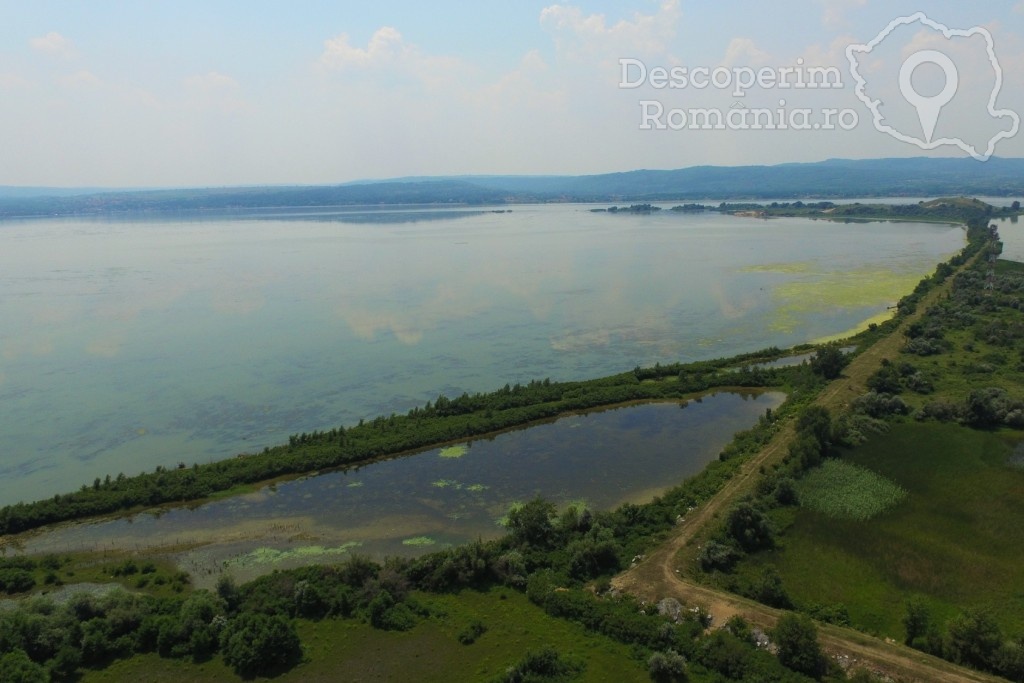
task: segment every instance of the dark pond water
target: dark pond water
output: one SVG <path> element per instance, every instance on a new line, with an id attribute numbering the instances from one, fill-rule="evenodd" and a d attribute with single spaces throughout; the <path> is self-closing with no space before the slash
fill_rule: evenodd
<path id="1" fill-rule="evenodd" d="M 179 508 L 100 523 L 74 525 L 37 535 L 24 545 L 30 553 L 96 549 L 133 550 L 194 546 L 177 557 L 201 581 L 214 579 L 224 568 L 242 578 L 273 569 L 310 562 L 322 562 L 355 551 L 373 556 L 417 554 L 479 538 L 495 537 L 503 532 L 502 519 L 513 505 L 540 495 L 562 507 L 578 501 L 596 510 L 612 509 L 625 502 L 644 502 L 704 468 L 739 430 L 751 427 L 768 408 L 776 409 L 785 397 L 777 392 L 749 393 L 719 392 L 681 406 L 677 403 L 644 404 L 572 416 L 496 436 L 346 470 L 307 477 L 191 509 Z"/>

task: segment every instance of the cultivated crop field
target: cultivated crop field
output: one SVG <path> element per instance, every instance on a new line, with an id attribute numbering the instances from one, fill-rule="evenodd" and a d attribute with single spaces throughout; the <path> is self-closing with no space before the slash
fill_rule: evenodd
<path id="1" fill-rule="evenodd" d="M 896 505 L 906 497 L 905 489 L 872 471 L 843 460 L 829 459 L 798 482 L 797 491 L 801 505 L 835 519 L 845 519 L 865 521 Z"/>
<path id="2" fill-rule="evenodd" d="M 775 566 L 791 599 L 801 607 L 846 605 L 853 626 L 902 641 L 905 599 L 916 595 L 924 599 L 939 622 L 951 617 L 965 607 L 988 607 L 1007 632 L 1020 632 L 1024 623 L 1024 471 L 1009 462 L 1015 445 L 1024 435 L 1013 431 L 985 432 L 948 424 L 906 422 L 893 425 L 891 431 L 843 454 L 843 462 L 874 471 L 907 491 L 906 499 L 885 512 L 867 520 L 839 519 L 809 507 L 781 509 L 775 521 L 784 528 L 778 549 L 752 556 L 740 571 L 750 576 L 762 572 L 766 565 Z"/>

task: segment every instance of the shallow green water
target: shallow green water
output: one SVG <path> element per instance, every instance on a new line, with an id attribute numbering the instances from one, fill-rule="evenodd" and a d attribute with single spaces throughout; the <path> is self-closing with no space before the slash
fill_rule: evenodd
<path id="1" fill-rule="evenodd" d="M 846 224 L 780 219 L 768 221 L 717 215 L 614 215 L 590 213 L 588 206 L 516 206 L 508 213 L 457 210 L 284 214 L 163 220 L 52 220 L 0 222 L 0 478 L 0 504 L 51 496 L 104 476 L 218 459 L 285 441 L 288 434 L 330 427 L 418 406 L 442 393 L 451 396 L 534 379 L 590 378 L 655 363 L 693 360 L 798 343 L 849 329 L 892 303 L 903 292 L 880 289 L 873 275 L 865 297 L 848 273 L 888 273 L 896 284 L 922 276 L 963 244 L 963 232 L 950 226 L 905 223 Z"/>

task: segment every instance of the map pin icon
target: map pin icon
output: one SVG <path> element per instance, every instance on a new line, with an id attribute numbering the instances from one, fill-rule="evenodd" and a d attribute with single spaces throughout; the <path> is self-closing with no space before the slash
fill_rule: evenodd
<path id="1" fill-rule="evenodd" d="M 933 50 L 921 50 L 907 58 L 900 69 L 899 86 L 904 97 L 917 111 L 926 141 L 930 143 L 940 111 L 955 95 L 958 85 L 958 71 L 950 58 L 941 52 Z M 925 63 L 931 63 L 941 67 L 945 76 L 945 84 L 941 92 L 933 96 L 922 96 L 915 90 L 911 81 L 912 74 L 917 67 Z"/>

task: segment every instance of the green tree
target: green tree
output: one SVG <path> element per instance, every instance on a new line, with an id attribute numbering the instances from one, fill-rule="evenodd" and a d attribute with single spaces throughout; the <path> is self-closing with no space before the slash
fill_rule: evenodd
<path id="1" fill-rule="evenodd" d="M 724 630 L 716 630 L 700 642 L 697 657 L 704 666 L 733 680 L 745 680 L 753 667 L 752 656 L 753 650 L 739 638 Z"/>
<path id="2" fill-rule="evenodd" d="M 807 470 L 820 464 L 822 459 L 822 450 L 820 445 L 816 438 L 808 434 L 799 434 L 789 447 L 789 457 L 798 464 L 801 471 Z"/>
<path id="3" fill-rule="evenodd" d="M 812 371 L 826 379 L 830 380 L 838 377 L 848 361 L 847 355 L 836 345 L 828 345 L 819 349 L 815 355 L 811 360 L 810 365 Z"/>
<path id="4" fill-rule="evenodd" d="M 877 393 L 897 394 L 901 392 L 903 388 L 901 381 L 901 374 L 895 365 L 890 362 L 883 361 L 882 366 L 872 375 L 868 379 L 866 383 L 867 387 Z"/>
<path id="5" fill-rule="evenodd" d="M 772 633 L 772 637 L 778 649 L 778 658 L 783 665 L 792 670 L 813 677 L 818 677 L 824 670 L 824 659 L 817 638 L 817 630 L 812 620 L 805 615 L 788 613 L 781 617 Z"/>
<path id="6" fill-rule="evenodd" d="M 1007 394 L 1004 389 L 996 387 L 989 387 L 972 390 L 966 399 L 965 414 L 966 421 L 973 426 L 980 427 L 985 427 L 997 424 L 1001 421 L 1006 412 Z"/>
<path id="7" fill-rule="evenodd" d="M 774 535 L 770 522 L 766 516 L 749 502 L 741 502 L 731 510 L 727 519 L 726 528 L 729 535 L 738 543 L 740 547 L 749 552 L 774 546 Z"/>
<path id="8" fill-rule="evenodd" d="M 931 622 L 930 612 L 925 602 L 920 597 L 913 597 L 907 601 L 903 623 L 905 630 L 905 643 L 922 650 L 923 640 L 928 633 Z"/>
<path id="9" fill-rule="evenodd" d="M 670 649 L 665 652 L 655 652 L 648 660 L 648 669 L 651 680 L 661 683 L 674 683 L 687 681 L 686 668 L 686 661 L 684 657 L 675 651 Z"/>
<path id="10" fill-rule="evenodd" d="M 43 667 L 33 662 L 24 651 L 18 649 L 0 656 L 0 681 L 7 683 L 47 683 L 49 679 Z"/>
<path id="11" fill-rule="evenodd" d="M 82 632 L 81 649 L 83 662 L 89 665 L 97 665 L 105 663 L 115 652 L 115 646 L 112 636 L 112 626 L 106 618 L 96 618 L 82 624 Z"/>
<path id="12" fill-rule="evenodd" d="M 35 580 L 31 572 L 22 568 L 9 567 L 11 568 L 0 568 L 0 591 L 12 594 L 31 590 L 35 585 Z"/>
<path id="13" fill-rule="evenodd" d="M 243 677 L 268 674 L 289 668 L 301 658 L 301 645 L 293 624 L 281 615 L 269 616 L 263 614 L 243 613 L 228 623 L 221 635 L 221 645 L 224 661 Z"/>
<path id="14" fill-rule="evenodd" d="M 812 436 L 817 442 L 823 453 L 831 443 L 832 437 L 832 424 L 830 412 L 824 406 L 812 405 L 804 409 L 797 421 L 797 429 L 800 433 Z"/>
<path id="15" fill-rule="evenodd" d="M 774 607 L 787 609 L 792 607 L 792 601 L 784 589 L 781 578 L 773 566 L 767 566 L 752 587 L 752 597 L 762 603 Z"/>
<path id="16" fill-rule="evenodd" d="M 948 624 L 948 647 L 950 659 L 958 663 L 965 664 L 984 669 L 992 669 L 996 655 L 1003 643 L 1004 638 L 998 625 L 990 613 L 984 610 L 972 609 L 961 613 Z"/>
<path id="17" fill-rule="evenodd" d="M 553 682 L 570 680 L 583 670 L 583 664 L 562 656 L 553 648 L 548 645 L 539 650 L 533 651 L 528 651 L 521 661 L 509 668 L 505 674 L 494 681 L 504 683 L 539 683 L 544 680 Z"/>
<path id="18" fill-rule="evenodd" d="M 541 548 L 548 547 L 553 538 L 553 519 L 557 510 L 553 504 L 538 497 L 514 509 L 509 512 L 507 526 L 514 540 L 532 547 Z"/>
<path id="19" fill-rule="evenodd" d="M 51 673 L 52 677 L 58 680 L 70 679 L 73 678 L 81 662 L 81 653 L 78 649 L 69 645 L 64 645 L 57 650 L 53 657 L 46 662 L 46 667 Z"/>

